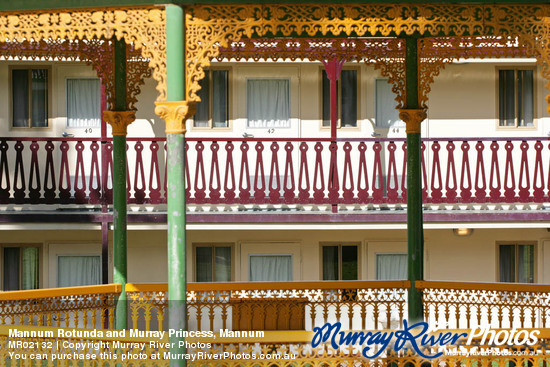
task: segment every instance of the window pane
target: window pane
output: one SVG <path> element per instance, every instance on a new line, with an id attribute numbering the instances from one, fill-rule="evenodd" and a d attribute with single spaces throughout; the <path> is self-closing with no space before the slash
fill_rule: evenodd
<path id="1" fill-rule="evenodd" d="M 342 246 L 342 280 L 358 280 L 358 250 L 357 246 Z"/>
<path id="2" fill-rule="evenodd" d="M 35 247 L 24 247 L 22 250 L 22 274 L 21 289 L 25 290 L 30 289 L 35 289 L 39 288 L 39 275 L 38 271 L 39 253 L 39 249 Z"/>
<path id="3" fill-rule="evenodd" d="M 396 97 L 392 90 L 392 85 L 385 79 L 376 79 L 375 86 L 375 127 L 380 128 L 405 127 L 405 124 L 399 118 L 399 111 L 396 109 L 397 105 Z"/>
<path id="4" fill-rule="evenodd" d="M 231 281 L 231 247 L 215 247 L 215 281 L 222 282 Z"/>
<path id="5" fill-rule="evenodd" d="M 99 79 L 67 79 L 67 126 L 74 128 L 99 128 L 101 123 L 100 121 L 101 107 L 101 88 Z"/>
<path id="6" fill-rule="evenodd" d="M 90 285 L 96 285 L 101 283 L 101 256 L 74 256 L 58 256 L 58 287 L 72 287 Z"/>
<path id="7" fill-rule="evenodd" d="M 249 264 L 250 273 L 249 276 L 250 281 L 292 281 L 292 255 L 250 255 Z"/>
<path id="8" fill-rule="evenodd" d="M 342 86 L 341 91 L 342 96 L 341 105 L 342 110 L 341 117 L 341 126 L 346 127 L 353 127 L 357 126 L 357 70 L 343 70 L 341 73 L 341 82 Z"/>
<path id="9" fill-rule="evenodd" d="M 322 127 L 330 127 L 330 82 L 328 78 L 325 69 L 322 72 L 322 114 L 323 118 Z"/>
<path id="10" fill-rule="evenodd" d="M 518 245 L 518 282 L 523 283 L 534 283 L 534 245 Z"/>
<path id="11" fill-rule="evenodd" d="M 28 108 L 29 104 L 29 89 L 28 70 L 12 70 L 12 89 L 13 127 L 28 127 L 29 112 Z"/>
<path id="12" fill-rule="evenodd" d="M 32 112 L 31 127 L 47 127 L 48 125 L 47 117 L 48 113 L 47 108 L 47 94 L 48 72 L 46 69 L 33 69 L 31 72 L 32 76 L 32 80 L 31 84 L 32 88 Z"/>
<path id="13" fill-rule="evenodd" d="M 205 70 L 205 76 L 199 83 L 201 89 L 196 93 L 201 100 L 196 106 L 196 112 L 194 116 L 194 127 L 209 127 L 209 92 L 210 82 L 209 84 L 210 76 L 210 72 Z"/>
<path id="14" fill-rule="evenodd" d="M 533 84 L 533 70 L 518 70 L 517 73 L 518 80 L 517 85 L 517 93 L 518 119 L 518 126 L 533 126 L 534 111 Z"/>
<path id="15" fill-rule="evenodd" d="M 213 127 L 228 127 L 228 76 L 229 72 L 226 70 L 212 70 L 213 88 L 212 92 L 213 96 L 213 114 L 212 119 Z"/>
<path id="16" fill-rule="evenodd" d="M 514 94 L 515 89 L 514 70 L 499 70 L 499 126 L 515 126 L 515 98 Z"/>
<path id="17" fill-rule="evenodd" d="M 407 261 L 407 254 L 376 254 L 376 280 L 402 280 L 407 279 L 407 270 L 408 266 Z"/>
<path id="18" fill-rule="evenodd" d="M 212 282 L 212 251 L 213 251 L 212 247 L 196 247 L 196 282 Z"/>
<path id="19" fill-rule="evenodd" d="M 321 249 L 323 249 L 323 280 L 339 280 L 338 273 L 338 246 L 325 246 Z"/>
<path id="20" fill-rule="evenodd" d="M 499 276 L 501 282 L 515 282 L 515 249 L 515 245 L 500 245 L 499 250 Z"/>
<path id="21" fill-rule="evenodd" d="M 7 247 L 3 249 L 3 261 L 4 265 L 3 280 L 3 291 L 19 290 L 20 259 L 20 249 L 15 247 Z"/>
<path id="22" fill-rule="evenodd" d="M 247 115 L 249 128 L 290 128 L 290 100 L 289 79 L 254 79 L 247 81 Z"/>

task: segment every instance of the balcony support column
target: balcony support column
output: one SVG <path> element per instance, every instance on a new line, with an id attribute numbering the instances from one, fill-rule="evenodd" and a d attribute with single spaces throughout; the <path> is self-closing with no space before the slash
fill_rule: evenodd
<path id="1" fill-rule="evenodd" d="M 123 39 L 115 41 L 114 59 L 115 93 L 114 110 L 104 112 L 103 117 L 112 127 L 113 141 L 113 227 L 114 268 L 113 279 L 114 283 L 121 284 L 122 288 L 115 310 L 115 329 L 127 329 L 127 301 L 125 287 L 127 280 L 127 192 L 126 171 L 127 167 L 126 144 L 127 127 L 135 120 L 135 111 L 127 111 L 126 94 L 126 46 Z"/>
<path id="2" fill-rule="evenodd" d="M 323 62 L 329 83 L 330 87 L 330 120 L 331 138 L 336 147 L 338 116 L 337 83 L 340 78 L 343 65 L 345 60 L 341 60 L 336 58 L 329 60 L 323 60 Z M 329 189 L 334 187 L 337 177 L 337 167 L 331 165 L 330 170 Z M 338 208 L 338 204 L 332 204 L 332 212 L 337 214 Z M 336 156 L 330 161 L 332 162 L 336 162 Z M 332 154 L 336 155 L 336 150 Z"/>
<path id="3" fill-rule="evenodd" d="M 416 287 L 415 282 L 424 279 L 424 248 L 422 203 L 421 144 L 421 123 L 427 116 L 426 111 L 419 105 L 419 81 L 417 37 L 408 37 L 406 41 L 406 105 L 404 109 L 400 109 L 399 117 L 406 123 L 407 143 L 407 238 L 408 264 L 408 279 L 412 283 L 408 293 L 408 323 L 423 321 L 423 311 L 422 294 Z"/>
<path id="4" fill-rule="evenodd" d="M 186 267 L 186 198 L 185 175 L 185 121 L 195 113 L 195 102 L 185 101 L 185 60 L 184 13 L 181 7 L 174 5 L 166 5 L 167 101 L 163 102 L 156 102 L 155 113 L 165 120 L 166 126 L 167 162 L 167 192 L 168 258 L 169 328 L 176 330 L 187 330 L 186 290 L 187 286 Z M 186 353 L 186 348 L 178 344 L 185 339 L 180 336 L 170 336 L 170 353 L 180 355 Z M 183 367 L 187 365 L 185 359 L 173 359 L 169 361 L 171 367 Z"/>

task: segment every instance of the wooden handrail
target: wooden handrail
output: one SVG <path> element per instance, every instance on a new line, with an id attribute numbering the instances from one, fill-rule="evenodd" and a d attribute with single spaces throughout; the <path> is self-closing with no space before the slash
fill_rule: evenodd
<path id="1" fill-rule="evenodd" d="M 511 283 L 494 283 L 466 282 L 462 281 L 458 282 L 448 281 L 416 281 L 415 285 L 417 289 L 444 289 L 467 290 L 505 291 L 532 292 L 550 292 L 550 286 L 541 284 Z"/>
<path id="2" fill-rule="evenodd" d="M 188 291 L 226 291 L 249 290 L 278 290 L 309 289 L 357 289 L 364 288 L 377 289 L 396 288 L 401 289 L 410 287 L 410 281 L 400 280 L 402 281 L 309 281 L 305 282 L 301 281 L 291 282 L 227 282 L 205 283 L 188 283 L 187 288 Z M 167 284 L 135 284 L 131 283 L 126 285 L 126 291 L 130 293 L 133 292 L 143 292 L 168 291 Z"/>
<path id="3" fill-rule="evenodd" d="M 59 297 L 67 296 L 67 297 L 79 295 L 94 294 L 101 294 L 120 293 L 122 289 L 121 284 L 107 284 L 105 285 L 98 285 L 74 287 L 52 288 L 31 290 L 15 291 L 0 292 L 0 301 L 33 299 L 37 299 Z"/>

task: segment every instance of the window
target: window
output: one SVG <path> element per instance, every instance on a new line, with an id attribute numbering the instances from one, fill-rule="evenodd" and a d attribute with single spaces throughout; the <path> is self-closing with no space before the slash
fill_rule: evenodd
<path id="1" fill-rule="evenodd" d="M 505 69 L 499 71 L 499 127 L 532 127 L 534 124 L 534 89 L 533 70 L 515 69 Z"/>
<path id="2" fill-rule="evenodd" d="M 293 269 L 292 260 L 292 254 L 251 254 L 249 257 L 249 281 L 291 281 L 293 278 L 292 267 Z"/>
<path id="3" fill-rule="evenodd" d="M 532 244 L 501 244 L 499 247 L 499 281 L 504 282 L 534 283 L 535 251 L 535 246 Z"/>
<path id="4" fill-rule="evenodd" d="M 247 82 L 247 116 L 249 128 L 290 128 L 290 81 L 287 79 L 249 79 Z"/>
<path id="5" fill-rule="evenodd" d="M 376 280 L 404 280 L 408 278 L 407 273 L 408 265 L 407 258 L 407 254 L 391 253 L 393 254 L 376 254 Z"/>
<path id="6" fill-rule="evenodd" d="M 201 245 L 195 247 L 195 281 L 200 282 L 220 282 L 231 281 L 232 267 L 232 255 L 231 246 L 227 245 Z"/>
<path id="7" fill-rule="evenodd" d="M 38 269 L 39 259 L 39 251 L 38 247 L 32 247 L 5 247 L 2 249 L 3 261 L 3 290 L 6 291 L 20 290 L 35 289 L 39 288 L 39 273 Z"/>
<path id="8" fill-rule="evenodd" d="M 337 104 L 338 126 L 341 127 L 357 127 L 357 70 L 342 70 L 340 78 L 337 82 Z M 325 70 L 322 71 L 323 115 L 323 127 L 330 127 L 330 83 Z"/>
<path id="9" fill-rule="evenodd" d="M 323 280 L 358 280 L 358 245 L 338 245 L 326 245 L 322 246 L 322 262 Z"/>
<path id="10" fill-rule="evenodd" d="M 395 94 L 392 90 L 392 86 L 387 79 L 376 79 L 375 82 L 375 124 L 376 128 L 405 128 L 405 123 L 399 119 L 399 112 L 396 108 L 397 106 L 397 102 L 395 99 Z"/>
<path id="11" fill-rule="evenodd" d="M 57 278 L 58 287 L 71 287 L 91 285 L 101 284 L 101 256 L 97 255 L 58 255 L 57 260 Z"/>
<path id="12" fill-rule="evenodd" d="M 202 100 L 197 104 L 195 113 L 193 126 L 199 128 L 224 128 L 228 127 L 229 115 L 228 110 L 229 70 L 214 70 L 205 70 L 205 76 L 200 82 L 201 89 L 199 90 L 198 95 Z"/>
<path id="13" fill-rule="evenodd" d="M 15 68 L 11 70 L 12 113 L 12 127 L 48 127 L 48 69 L 40 68 L 33 68 L 25 69 Z"/>
<path id="14" fill-rule="evenodd" d="M 67 127 L 72 128 L 99 128 L 101 124 L 101 88 L 99 79 L 75 79 L 71 78 L 66 80 L 67 102 Z"/>

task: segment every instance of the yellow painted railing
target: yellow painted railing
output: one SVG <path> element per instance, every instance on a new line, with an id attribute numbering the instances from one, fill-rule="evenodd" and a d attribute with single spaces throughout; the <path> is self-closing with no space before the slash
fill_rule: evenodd
<path id="1" fill-rule="evenodd" d="M 345 329 L 381 329 L 399 326 L 405 315 L 406 294 L 410 283 L 406 281 L 315 281 L 315 282 L 193 283 L 188 284 L 188 325 L 190 330 L 205 330 L 216 331 L 221 329 L 242 330 L 312 330 L 314 326 L 330 322 L 340 321 Z M 128 284 L 126 288 L 130 302 L 130 313 L 133 327 L 149 330 L 158 329 L 162 330 L 167 307 L 166 285 L 137 284 Z"/>
<path id="2" fill-rule="evenodd" d="M 25 325 L 90 328 L 109 328 L 113 325 L 115 300 L 122 288 L 117 284 L 33 290 L 5 292 L 0 292 L 0 325 Z"/>
<path id="3" fill-rule="evenodd" d="M 450 328 L 471 328 L 481 325 L 490 325 L 496 328 L 550 328 L 550 287 L 546 285 L 506 283 L 480 283 L 429 281 L 416 281 L 416 287 L 422 290 L 425 316 L 425 320 L 433 324 L 445 325 Z"/>
<path id="4" fill-rule="evenodd" d="M 406 297 L 409 283 L 405 281 L 391 281 L 387 282 L 365 281 L 316 282 L 246 283 L 188 283 L 188 324 L 190 330 L 311 330 L 316 326 L 329 322 L 340 321 L 345 330 L 370 330 L 393 329 L 400 325 L 406 316 Z M 432 325 L 448 328 L 472 328 L 485 323 L 495 328 L 550 328 L 550 291 L 547 285 L 421 281 L 416 284 L 423 293 L 425 320 Z M 121 289 L 120 285 L 108 285 L 7 292 L 0 292 L 0 324 L 90 328 L 111 328 L 114 315 L 114 303 Z M 129 316 L 131 327 L 142 330 L 167 330 L 167 284 L 127 284 Z"/>
<path id="5" fill-rule="evenodd" d="M 440 358 L 426 359 L 412 352 L 411 348 L 394 353 L 391 346 L 373 360 L 362 357 L 362 346 L 356 343 L 349 347 L 345 346 L 335 349 L 328 343 L 322 343 L 315 348 L 310 344 L 314 333 L 305 331 L 266 331 L 263 336 L 247 337 L 224 337 L 217 333 L 211 336 L 202 338 L 188 337 L 183 343 L 187 343 L 188 367 L 288 367 L 319 366 L 328 367 L 361 366 L 433 367 L 450 366 L 472 367 L 489 366 L 493 367 L 530 366 L 544 367 L 550 365 L 550 351 L 547 346 L 550 339 L 550 329 L 540 330 L 537 343 L 531 346 L 487 345 L 483 354 L 478 336 L 471 345 L 465 345 L 466 338 L 461 339 L 461 347 L 449 346 L 446 350 L 426 347 L 421 351 L 429 356 L 442 351 Z M 83 336 L 79 334 L 91 330 L 60 329 L 48 327 L 15 327 L 19 333 L 32 332 L 41 333 L 40 336 L 25 337 L 10 335 L 10 327 L 2 326 L 0 330 L 0 365 L 14 367 L 38 366 L 37 359 L 43 359 L 42 366 L 74 366 L 87 367 L 112 366 L 151 366 L 166 367 L 173 356 L 169 354 L 167 334 L 161 338 L 151 337 L 131 337 L 127 329 L 124 336 Z M 374 347 L 366 353 L 371 355 L 379 350 Z M 452 330 L 458 334 L 470 330 Z M 215 354 L 220 359 L 212 359 Z M 81 336 L 72 336 L 71 332 Z"/>

